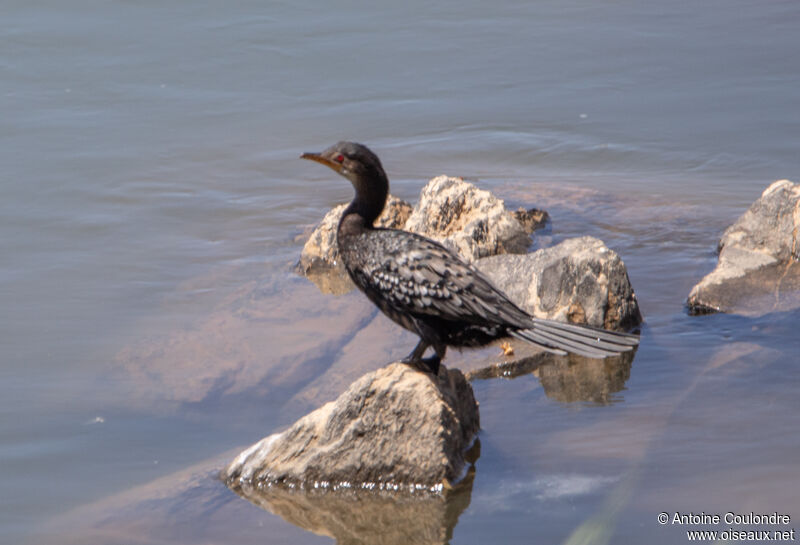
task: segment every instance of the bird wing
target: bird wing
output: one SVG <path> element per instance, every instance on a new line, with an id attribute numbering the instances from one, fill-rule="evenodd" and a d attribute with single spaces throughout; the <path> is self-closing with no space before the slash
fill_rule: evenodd
<path id="1" fill-rule="evenodd" d="M 373 300 L 380 299 L 395 310 L 414 315 L 433 315 L 445 320 L 482 324 L 498 324 L 515 327 L 530 327 L 531 318 L 491 284 L 489 280 L 473 266 L 467 263 L 454 252 L 434 241 L 413 233 L 398 230 L 378 229 L 364 234 L 364 249 L 359 260 L 360 266 L 350 273 L 354 280 Z M 371 251 L 370 246 L 380 244 L 380 251 Z"/>
<path id="2" fill-rule="evenodd" d="M 397 230 L 382 229 L 365 233 L 358 250 L 360 266 L 350 272 L 352 278 L 378 306 L 401 316 L 430 315 L 446 320 L 483 325 L 497 324 L 508 327 L 509 334 L 532 343 L 557 354 L 572 352 L 592 358 L 600 358 L 632 350 L 638 343 L 638 336 L 586 326 L 532 317 L 513 303 L 473 266 L 467 263 L 454 252 L 436 242 L 416 234 Z M 379 244 L 379 250 L 371 249 Z"/>

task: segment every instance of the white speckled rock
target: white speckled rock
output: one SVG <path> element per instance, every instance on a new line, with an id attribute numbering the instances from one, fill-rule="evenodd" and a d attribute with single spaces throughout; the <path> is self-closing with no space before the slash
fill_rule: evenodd
<path id="1" fill-rule="evenodd" d="M 725 231 L 719 243 L 719 260 L 716 268 L 699 282 L 690 292 L 687 302 L 692 313 L 723 312 L 739 312 L 745 314 L 758 314 L 774 311 L 789 310 L 800 306 L 800 205 L 800 185 L 786 180 L 773 182 L 739 219 Z"/>
<path id="2" fill-rule="evenodd" d="M 531 242 L 529 234 L 520 222 L 505 207 L 503 202 L 488 191 L 482 190 L 460 178 L 439 176 L 429 181 L 422 191 L 419 202 L 412 212 L 405 225 L 406 230 L 418 233 L 438 241 L 455 250 L 467 260 L 472 261 L 481 257 L 506 253 L 524 253 Z"/>
<path id="3" fill-rule="evenodd" d="M 524 255 L 504 255 L 485 258 L 477 261 L 475 265 L 515 302 L 534 316 L 538 317 L 619 330 L 629 329 L 640 324 L 642 319 L 637 300 L 621 258 L 598 239 L 591 237 L 582 237 L 567 240 L 555 246 Z"/>
<path id="4" fill-rule="evenodd" d="M 222 473 L 231 486 L 249 486 L 260 483 L 307 487 L 314 485 L 360 487 L 404 487 L 420 485 L 429 488 L 459 479 L 465 466 L 464 455 L 479 428 L 478 408 L 471 387 L 459 370 L 442 368 L 437 378 L 401 363 L 394 363 L 361 377 L 337 399 L 306 415 L 284 432 L 267 437 L 244 451 Z"/>

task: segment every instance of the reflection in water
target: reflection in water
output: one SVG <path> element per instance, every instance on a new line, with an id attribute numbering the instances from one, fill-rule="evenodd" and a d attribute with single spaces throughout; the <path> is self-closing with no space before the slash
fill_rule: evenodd
<path id="1" fill-rule="evenodd" d="M 484 368 L 467 374 L 469 380 L 500 377 L 509 378 L 532 374 L 538 378 L 547 396 L 555 400 L 566 403 L 580 401 L 607 404 L 614 401 L 613 394 L 623 390 L 628 379 L 636 350 L 600 360 L 587 358 L 571 354 L 565 357 L 557 356 L 542 352 L 513 361 Z"/>
<path id="2" fill-rule="evenodd" d="M 245 499 L 299 527 L 317 534 L 331 537 L 340 545 L 382 544 L 387 545 L 428 545 L 449 543 L 461 513 L 470 505 L 475 469 L 473 464 L 464 479 L 453 487 L 439 494 L 425 492 L 419 493 L 342 490 L 300 490 L 274 486 L 260 488 L 249 486 L 238 487 L 233 490 Z M 472 463 L 477 458 L 480 447 L 478 441 L 468 454 Z"/>
<path id="3" fill-rule="evenodd" d="M 606 358 L 602 360 L 590 359 L 579 356 L 571 355 L 567 358 L 560 358 L 556 361 L 541 366 L 534 372 L 538 377 L 548 397 L 563 402 L 586 401 L 603 404 L 613 402 L 612 394 L 622 391 L 629 376 L 635 352 L 631 351 L 618 356 Z"/>

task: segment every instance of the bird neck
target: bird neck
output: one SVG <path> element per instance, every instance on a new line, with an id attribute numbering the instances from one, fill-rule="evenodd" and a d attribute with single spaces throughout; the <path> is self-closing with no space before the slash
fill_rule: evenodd
<path id="1" fill-rule="evenodd" d="M 348 216 L 358 216 L 358 220 L 351 218 L 347 220 L 349 222 L 362 224 L 364 229 L 372 229 L 375 221 L 383 210 L 388 196 L 388 181 L 384 175 L 372 180 L 356 179 L 353 183 L 356 193 L 354 198 L 344 212 L 340 224 L 343 223 Z"/>

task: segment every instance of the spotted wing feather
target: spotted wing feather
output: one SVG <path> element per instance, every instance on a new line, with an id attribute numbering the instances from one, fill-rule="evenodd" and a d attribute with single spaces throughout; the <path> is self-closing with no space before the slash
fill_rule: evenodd
<path id="1" fill-rule="evenodd" d="M 351 254 L 354 247 L 361 247 L 356 255 L 346 256 L 345 263 L 359 263 L 356 267 L 348 266 L 353 279 L 371 299 L 381 298 L 384 304 L 399 312 L 415 315 L 430 315 L 445 320 L 481 324 L 497 324 L 516 327 L 526 327 L 530 322 L 528 315 L 511 302 L 488 281 L 476 268 L 462 260 L 457 254 L 437 242 L 409 232 L 385 229 L 364 233 L 359 245 L 349 244 Z M 371 251 L 371 245 L 380 244 L 380 251 Z"/>

